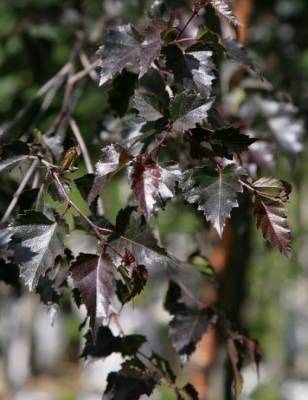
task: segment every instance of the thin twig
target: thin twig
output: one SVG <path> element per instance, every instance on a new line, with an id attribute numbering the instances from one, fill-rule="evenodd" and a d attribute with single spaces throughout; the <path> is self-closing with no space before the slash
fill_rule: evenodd
<path id="1" fill-rule="evenodd" d="M 255 193 L 255 188 L 254 190 L 253 186 L 250 185 L 246 182 L 241 179 L 239 179 L 239 182 L 251 192 Z"/>
<path id="2" fill-rule="evenodd" d="M 155 364 L 147 354 L 138 349 L 137 352 L 138 356 L 140 357 L 140 356 L 144 358 L 151 366 L 150 368 L 151 368 L 156 372 L 160 379 L 161 383 L 165 384 L 167 386 L 172 389 L 173 389 L 179 396 L 180 394 L 182 399 L 184 394 L 186 400 L 192 400 L 192 397 L 188 394 L 183 392 L 183 389 L 182 389 L 175 383 L 170 380 L 169 376 L 165 375 L 164 374 Z"/>
<path id="3" fill-rule="evenodd" d="M 6 222 L 9 218 L 15 207 L 17 203 L 19 198 L 27 184 L 31 177 L 33 173 L 36 169 L 39 163 L 39 160 L 34 160 L 31 165 L 30 167 L 24 176 L 18 188 L 14 194 L 12 199 L 7 209 L 0 222 L 2 223 Z"/>
<path id="4" fill-rule="evenodd" d="M 73 118 L 70 118 L 69 123 L 73 133 L 79 145 L 85 164 L 87 171 L 89 174 L 93 174 L 94 170 L 89 153 L 80 130 L 76 122 Z M 97 209 L 98 215 L 104 215 L 104 210 L 103 206 L 102 201 L 103 200 L 99 199 L 97 205 Z"/>
<path id="5" fill-rule="evenodd" d="M 176 282 L 186 295 L 188 297 L 199 307 L 201 308 L 205 308 L 209 306 L 207 305 L 195 297 L 194 295 L 186 285 L 179 279 L 175 279 Z"/>
<path id="6" fill-rule="evenodd" d="M 101 228 L 99 227 L 89 219 L 85 213 L 72 201 L 58 175 L 59 174 L 54 171 L 52 171 L 52 176 L 57 184 L 57 185 L 63 194 L 67 202 L 92 228 L 100 240 L 102 240 L 101 236 L 101 232 L 110 233 L 110 229 Z"/>
<path id="7" fill-rule="evenodd" d="M 161 138 L 154 146 L 152 150 L 148 153 L 147 157 L 150 157 L 154 152 L 160 148 L 165 140 L 166 140 L 170 133 L 171 129 L 171 126 L 170 128 L 168 127 L 166 131 L 164 133 Z"/>
<path id="8" fill-rule="evenodd" d="M 181 39 L 177 39 L 171 42 L 170 44 L 175 44 L 185 42 L 200 42 L 200 39 L 196 38 L 183 38 Z"/>
<path id="9" fill-rule="evenodd" d="M 91 160 L 89 153 L 80 130 L 76 122 L 73 118 L 69 118 L 69 124 L 74 135 L 79 145 L 85 164 L 87 172 L 91 174 L 94 173 L 94 169 Z"/>
<path id="10" fill-rule="evenodd" d="M 99 66 L 99 60 L 97 60 L 90 64 L 84 69 L 75 74 L 70 78 L 71 84 L 72 85 L 73 85 L 78 81 L 85 77 L 85 76 L 89 75 L 92 70 L 93 73 L 93 70 Z"/>
<path id="11" fill-rule="evenodd" d="M 69 63 L 70 67 L 68 73 L 68 78 L 65 87 L 63 99 L 61 108 L 59 113 L 48 132 L 48 133 L 52 133 L 57 132 L 59 128 L 66 119 L 67 114 L 71 111 L 70 108 L 72 95 L 74 88 L 75 82 L 71 80 L 74 75 L 75 65 L 75 60 L 77 56 L 80 52 L 83 39 L 84 35 L 81 32 L 77 33 L 77 38 L 72 51 L 69 58 Z"/>
<path id="12" fill-rule="evenodd" d="M 40 88 L 34 96 L 25 107 L 24 107 L 18 112 L 13 120 L 5 123 L 0 127 L 0 142 L 2 142 L 6 137 L 10 130 L 14 128 L 17 124 L 23 117 L 32 107 L 35 101 L 47 94 L 50 89 L 57 85 L 59 81 L 61 81 L 64 76 L 67 75 L 71 67 L 70 62 L 68 62 L 51 78 Z"/>
<path id="13" fill-rule="evenodd" d="M 182 29 L 180 29 L 176 37 L 176 42 L 179 39 L 186 29 L 193 19 L 197 16 L 198 12 L 199 11 L 194 10 L 193 12 L 187 21 Z"/>
<path id="14" fill-rule="evenodd" d="M 96 82 L 99 80 L 99 76 L 95 70 L 95 69 L 99 64 L 98 60 L 96 65 L 96 62 L 92 63 L 90 61 L 87 56 L 84 52 L 80 52 L 80 53 L 79 57 L 82 64 L 86 71 L 87 70 L 89 75 L 92 79 L 92 80 Z"/>
<path id="15" fill-rule="evenodd" d="M 88 67 L 82 70 L 75 74 L 74 75 L 72 69 L 67 81 L 61 109 L 58 115 L 49 130 L 51 132 L 56 132 L 59 128 L 62 123 L 69 117 L 72 111 L 71 106 L 72 95 L 74 90 L 77 83 L 88 75 L 90 71 L 94 70 L 98 65 L 98 59 Z"/>

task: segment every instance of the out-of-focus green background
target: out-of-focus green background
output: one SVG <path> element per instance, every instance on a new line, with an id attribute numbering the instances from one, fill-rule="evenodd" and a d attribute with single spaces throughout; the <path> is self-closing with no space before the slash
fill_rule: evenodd
<path id="1" fill-rule="evenodd" d="M 259 382 L 252 366 L 244 369 L 244 388 L 243 399 L 260 400 L 306 400 L 308 396 L 308 179 L 307 150 L 291 157 L 278 154 L 274 174 L 291 182 L 294 189 L 289 207 L 290 221 L 292 227 L 295 255 L 291 262 L 265 244 L 259 232 L 251 225 L 251 242 L 249 260 L 244 279 L 244 294 L 239 311 L 242 322 L 252 336 L 259 339 L 264 353 Z M 29 102 L 38 89 L 66 63 L 75 41 L 75 32 L 79 29 L 85 30 L 88 36 L 87 54 L 91 57 L 100 43 L 106 24 L 138 21 L 146 4 L 141 0 L 0 0 L 0 122 L 11 121 L 25 104 Z M 101 362 L 85 367 L 78 360 L 81 337 L 78 327 L 82 317 L 67 298 L 64 302 L 52 328 L 45 308 L 40 307 L 35 295 L 19 294 L 4 284 L 0 284 L 0 399 L 39 400 L 100 399 L 107 369 L 120 365 L 116 356 L 106 364 Z M 306 0 L 251 0 L 253 9 L 249 23 L 247 46 L 266 77 L 279 91 L 286 93 L 292 98 L 307 126 L 308 110 L 308 4 Z M 101 117 L 106 111 L 106 95 L 89 79 L 82 89 L 74 114 L 95 161 L 98 156 L 100 145 L 109 135 L 101 126 Z M 192 236 L 203 228 L 196 214 L 178 203 L 173 203 L 167 207 L 158 220 L 163 240 L 177 252 L 182 243 L 190 243 Z M 137 301 L 135 309 L 130 310 L 125 322 L 131 330 L 137 330 L 150 319 L 161 328 L 155 336 L 149 325 L 148 333 L 155 344 L 159 343 L 166 332 L 167 317 L 158 307 L 152 305 L 145 296 Z M 102 196 L 106 215 L 113 221 L 118 211 L 127 199 L 127 188 L 121 175 L 108 184 Z M 12 137 L 20 135 L 21 130 L 37 127 L 44 131 L 58 112 L 62 99 L 59 93 L 46 113 L 36 118 L 35 107 L 11 133 Z M 13 178 L 2 180 L 0 206 L 3 212 L 17 183 Z M 173 399 L 172 395 L 162 389 L 155 392 L 154 399 Z M 210 388 L 208 399 L 219 400 L 214 383 Z M 164 289 L 155 295 L 158 303 L 162 300 Z M 76 241 L 81 240 L 76 231 Z M 155 281 L 149 284 L 155 286 Z"/>

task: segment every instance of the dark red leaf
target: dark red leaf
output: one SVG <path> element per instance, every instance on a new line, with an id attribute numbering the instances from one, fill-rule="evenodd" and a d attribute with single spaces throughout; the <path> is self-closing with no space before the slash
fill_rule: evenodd
<path id="1" fill-rule="evenodd" d="M 291 235 L 286 214 L 285 206 L 281 200 L 272 200 L 268 198 L 258 196 L 254 211 L 257 221 L 257 228 L 261 230 L 265 239 L 267 239 L 272 245 L 276 247 L 290 259 L 292 253 L 291 246 Z"/>
<path id="2" fill-rule="evenodd" d="M 71 273 L 75 287 L 80 291 L 82 299 L 87 309 L 87 312 L 90 319 L 91 326 L 93 327 L 99 323 L 108 316 L 108 310 L 114 289 L 114 267 L 110 257 L 107 255 L 99 255 L 101 256 L 81 253 L 71 267 Z"/>

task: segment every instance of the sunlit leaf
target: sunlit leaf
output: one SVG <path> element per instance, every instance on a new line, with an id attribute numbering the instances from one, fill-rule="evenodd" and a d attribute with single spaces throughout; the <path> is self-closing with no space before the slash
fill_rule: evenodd
<path id="1" fill-rule="evenodd" d="M 212 86 L 215 76 L 213 72 L 215 68 L 212 59 L 213 52 L 211 50 L 201 51 L 189 51 L 184 53 L 178 48 L 180 47 L 173 45 L 175 46 L 168 46 L 165 51 L 167 59 L 166 66 L 173 72 L 176 82 L 183 86 L 185 90 L 195 92 L 203 97 L 208 98 L 212 91 Z"/>
<path id="2" fill-rule="evenodd" d="M 155 61 L 160 55 L 161 48 L 163 43 L 161 37 L 161 32 L 165 29 L 166 25 L 162 20 L 153 20 L 146 29 L 144 33 L 144 37 L 141 46 L 140 71 L 140 77 L 146 73 L 150 67 L 153 61 Z"/>
<path id="3" fill-rule="evenodd" d="M 132 188 L 137 199 L 147 219 L 166 203 L 165 202 L 173 197 L 176 183 L 181 177 L 181 173 L 177 166 L 169 168 L 163 168 L 154 163 L 149 163 L 145 164 L 142 159 L 134 165 L 134 170 L 132 176 Z"/>
<path id="4" fill-rule="evenodd" d="M 170 111 L 171 117 L 173 121 L 173 126 L 174 130 L 181 132 L 194 128 L 197 123 L 201 123 L 203 120 L 207 118 L 207 113 L 211 107 L 213 103 L 214 99 L 204 99 L 199 95 L 187 92 L 183 92 L 175 97 L 172 101 L 170 107 Z"/>
<path id="5" fill-rule="evenodd" d="M 107 180 L 109 178 L 115 174 L 123 168 L 133 157 L 128 153 L 126 149 L 117 143 L 106 146 L 101 149 L 101 155 L 100 160 L 96 163 L 95 170 L 95 177 L 93 185 L 89 193 L 88 198 L 89 205 L 99 194 L 101 189 Z"/>
<path id="6" fill-rule="evenodd" d="M 14 252 L 14 259 L 20 269 L 20 275 L 30 290 L 34 289 L 38 282 L 40 277 L 45 275 L 48 270 L 53 268 L 56 258 L 64 255 L 63 233 L 63 228 L 56 222 L 52 221 L 40 212 L 30 211 L 20 215 L 10 224 L 9 230 L 12 236 L 11 238 L 10 247 Z"/>
<path id="7" fill-rule="evenodd" d="M 292 254 L 291 245 L 291 235 L 286 213 L 286 209 L 282 201 L 278 200 L 272 200 L 266 197 L 258 197 L 256 203 L 254 212 L 257 220 L 257 228 L 261 229 L 264 237 L 266 239 L 288 257 L 290 258 Z"/>
<path id="8" fill-rule="evenodd" d="M 188 172 L 186 175 L 186 179 L 182 185 L 185 199 L 190 203 L 198 203 L 198 210 L 203 211 L 206 218 L 214 227 L 220 236 L 222 235 L 226 220 L 230 217 L 231 211 L 234 207 L 238 207 L 237 195 L 243 191 L 242 185 L 236 174 L 236 169 L 234 165 L 231 165 L 222 170 L 210 174 L 206 171 L 199 170 Z"/>
<path id="9" fill-rule="evenodd" d="M 263 177 L 253 182 L 253 187 L 258 195 L 264 198 L 265 197 L 271 200 L 279 199 L 277 200 L 287 201 L 292 190 L 291 186 L 288 182 L 272 177 Z"/>
<path id="10" fill-rule="evenodd" d="M 211 5 L 218 14 L 226 18 L 232 25 L 236 26 L 241 25 L 241 24 L 237 18 L 233 13 L 231 8 L 227 0 L 210 0 L 208 3 Z"/>
<path id="11" fill-rule="evenodd" d="M 87 311 L 90 321 L 92 327 L 99 325 L 108 315 L 109 307 L 114 290 L 114 266 L 111 259 L 108 255 L 99 255 L 87 254 L 81 253 L 71 267 L 71 272 L 74 285 L 80 292 L 83 301 L 87 309 Z"/>
<path id="12" fill-rule="evenodd" d="M 104 85 L 108 81 L 113 78 L 116 74 L 121 72 L 126 67 L 135 67 L 138 65 L 140 57 L 140 41 L 141 39 L 139 34 L 133 26 L 129 24 L 130 25 L 123 25 L 109 31 L 104 39 L 103 46 L 98 50 L 98 54 L 101 60 L 100 85 Z"/>
<path id="13" fill-rule="evenodd" d="M 161 268 L 176 268 L 177 264 L 176 260 L 168 255 L 165 249 L 159 246 L 157 240 L 154 236 L 149 225 L 145 221 L 144 217 L 140 216 L 134 207 L 128 207 L 125 209 L 120 211 L 117 218 L 115 234 L 110 237 L 111 245 L 124 255 L 125 249 L 126 249 L 133 254 L 138 265 L 145 265 L 146 268 L 152 271 Z M 119 264 L 121 259 L 114 257 L 114 258 Z"/>

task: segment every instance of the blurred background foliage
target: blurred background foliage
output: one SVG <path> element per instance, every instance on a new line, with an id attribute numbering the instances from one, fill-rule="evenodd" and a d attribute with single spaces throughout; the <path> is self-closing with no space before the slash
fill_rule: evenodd
<path id="1" fill-rule="evenodd" d="M 241 293 L 233 311 L 250 333 L 260 341 L 264 353 L 259 382 L 252 367 L 247 366 L 244 375 L 245 381 L 243 399 L 260 400 L 305 400 L 308 395 L 308 232 L 308 175 L 307 152 L 304 145 L 302 151 L 291 154 L 276 154 L 276 162 L 272 173 L 277 177 L 289 180 L 295 187 L 289 207 L 295 253 L 292 263 L 285 259 L 275 250 L 268 247 L 253 225 L 249 226 L 249 250 L 245 270 L 233 270 L 231 280 L 225 272 L 225 286 L 239 280 Z M 144 9 L 150 6 L 152 1 L 132 0 L 0 0 L 0 123 L 13 120 L 19 110 L 29 103 L 39 88 L 68 61 L 76 40 L 76 31 L 86 32 L 85 52 L 91 60 L 100 43 L 104 30 L 118 22 L 132 22 L 142 26 Z M 12 289 L 1 283 L 0 288 L 1 305 L 0 352 L 0 398 L 42 400 L 99 399 L 106 375 L 106 364 L 81 368 L 78 360 L 81 337 L 78 327 L 82 317 L 66 297 L 52 329 L 45 309 L 39 309 L 38 302 L 28 295 Z M 238 11 L 250 9 L 245 25 L 244 39 L 254 59 L 268 80 L 275 87 L 282 99 L 292 99 L 307 127 L 308 109 L 308 53 L 307 32 L 308 6 L 306 0 L 239 0 L 233 2 Z M 110 117 L 105 93 L 89 78 L 80 88 L 74 114 L 94 161 L 103 143 L 113 141 L 123 127 L 120 121 Z M 212 234 L 194 211 L 174 201 L 160 215 L 157 221 L 163 241 L 178 255 L 186 255 L 195 250 L 195 241 L 204 243 Z M 208 340 L 198 350 L 186 372 L 209 399 L 217 400 L 223 397 L 220 387 L 223 381 L 216 379 L 222 365 L 216 350 L 207 347 L 218 347 L 217 342 Z M 165 287 L 158 290 L 153 281 L 147 290 L 157 301 L 153 303 L 143 295 L 137 301 L 126 322 L 134 330 L 154 319 L 162 329 L 154 330 L 152 321 L 146 330 L 151 339 L 161 351 L 167 351 L 168 343 L 160 344 L 166 336 L 166 317 L 156 304 L 161 302 Z M 46 132 L 61 106 L 63 92 L 58 91 L 46 112 L 39 113 L 41 102 L 34 102 L 31 109 L 9 134 L 15 138 L 36 127 Z M 102 194 L 105 214 L 113 223 L 119 209 L 125 204 L 128 197 L 128 188 L 124 178 L 120 176 L 108 183 Z M 1 178 L 0 210 L 4 212 L 20 178 L 18 172 Z M 249 89 L 237 88 L 232 91 L 232 81 L 227 66 L 221 68 L 222 79 L 228 79 L 229 99 L 235 109 L 250 96 Z M 222 245 L 215 242 L 214 264 L 221 265 L 220 258 L 225 258 L 224 247 L 229 238 L 226 233 Z M 172 395 L 164 388 L 154 394 L 154 399 L 173 399 Z M 76 230 L 76 245 L 94 246 Z M 244 249 L 239 241 L 233 251 L 240 253 Z M 118 363 L 116 358 L 108 361 L 110 368 Z"/>

